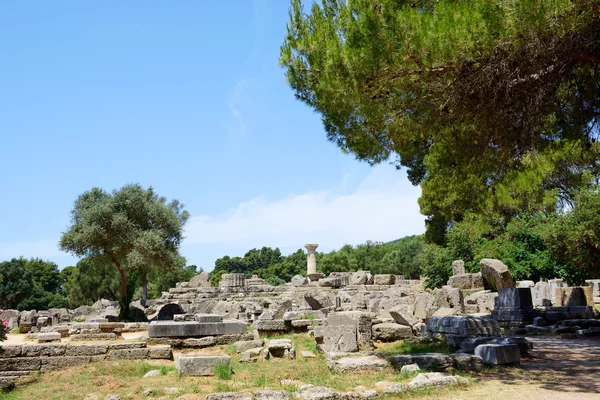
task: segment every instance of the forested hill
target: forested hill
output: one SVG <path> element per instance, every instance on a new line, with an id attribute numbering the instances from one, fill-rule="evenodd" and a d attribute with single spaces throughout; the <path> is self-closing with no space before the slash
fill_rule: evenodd
<path id="1" fill-rule="evenodd" d="M 424 245 L 424 240 L 422 236 L 409 236 L 386 243 L 369 241 L 365 243 L 354 246 L 347 244 L 338 250 L 327 253 L 317 252 L 317 271 L 327 274 L 336 271 L 370 270 L 374 273 L 391 273 L 413 278 L 418 277 L 420 273 L 420 268 L 417 257 Z M 225 256 L 216 260 L 214 268 L 211 274 L 211 284 L 218 284 L 223 273 L 244 273 L 248 276 L 255 274 L 274 285 L 279 285 L 289 281 L 295 275 L 306 275 L 306 254 L 302 248 L 287 256 L 283 256 L 278 248 L 264 247 L 250 250 L 242 257 L 233 257 Z"/>

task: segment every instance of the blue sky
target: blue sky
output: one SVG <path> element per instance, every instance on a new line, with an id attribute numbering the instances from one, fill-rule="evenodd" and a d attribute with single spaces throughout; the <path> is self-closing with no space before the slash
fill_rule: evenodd
<path id="1" fill-rule="evenodd" d="M 133 182 L 154 187 L 160 195 L 181 200 L 191 214 L 181 252 L 190 262 L 211 270 L 217 257 L 240 255 L 252 247 L 273 246 L 288 254 L 308 243 L 319 243 L 325 251 L 370 240 L 389 240 L 424 231 L 423 217 L 418 212 L 417 199 L 421 190 L 410 185 L 404 174 L 385 164 L 373 168 L 343 153 L 332 143 L 328 142 L 318 114 L 296 100 L 277 61 L 288 15 L 288 0 L 214 1 L 115 1 L 96 2 L 66 1 L 1 2 L 0 12 L 0 259 L 22 256 L 49 259 L 64 267 L 77 261 L 57 248 L 57 241 L 69 222 L 69 212 L 77 195 L 95 186 L 111 190 Z"/>

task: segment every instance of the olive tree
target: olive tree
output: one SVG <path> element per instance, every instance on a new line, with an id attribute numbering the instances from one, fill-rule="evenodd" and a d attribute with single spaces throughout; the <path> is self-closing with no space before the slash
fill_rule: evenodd
<path id="1" fill-rule="evenodd" d="M 179 262 L 179 249 L 183 236 L 183 227 L 190 215 L 177 200 L 167 202 L 166 198 L 158 196 L 152 188 L 144 189 L 138 184 L 131 184 L 109 193 L 97 187 L 80 195 L 75 202 L 71 215 L 71 224 L 67 231 L 62 234 L 59 245 L 61 249 L 78 257 L 88 257 L 95 260 L 100 264 L 109 263 L 116 269 L 120 277 L 120 319 L 127 319 L 129 307 L 127 284 L 128 275 L 136 273 L 144 273 L 151 268 L 171 269 Z"/>

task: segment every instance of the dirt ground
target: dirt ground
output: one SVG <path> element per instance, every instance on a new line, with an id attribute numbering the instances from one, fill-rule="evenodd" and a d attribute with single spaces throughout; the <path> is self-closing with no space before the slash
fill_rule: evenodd
<path id="1" fill-rule="evenodd" d="M 460 391 L 451 392 L 441 396 L 423 397 L 427 399 L 455 399 L 468 400 L 472 399 L 507 400 L 517 399 L 536 400 L 583 400 L 600 399 L 600 339 L 585 339 L 567 340 L 549 337 L 533 337 L 529 340 L 534 341 L 534 349 L 531 356 L 521 360 L 521 368 L 500 369 L 496 372 L 491 374 L 487 373 L 474 377 L 479 383 Z"/>

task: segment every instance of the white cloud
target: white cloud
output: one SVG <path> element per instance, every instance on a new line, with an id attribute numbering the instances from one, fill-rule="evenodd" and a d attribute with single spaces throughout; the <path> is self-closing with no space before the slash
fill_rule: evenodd
<path id="1" fill-rule="evenodd" d="M 307 243 L 320 243 L 320 250 L 326 251 L 338 248 L 347 243 L 354 244 L 362 243 L 368 240 L 386 241 L 424 232 L 424 218 L 419 212 L 417 201 L 421 190 L 411 185 L 403 174 L 388 166 L 378 166 L 350 193 L 339 193 L 335 190 L 310 192 L 290 195 L 282 199 L 270 200 L 264 197 L 259 197 L 240 204 L 235 208 L 217 216 L 205 215 L 191 218 L 187 225 L 184 249 L 193 251 L 213 246 L 230 249 L 227 255 L 234 256 L 236 250 L 242 253 L 253 247 L 271 246 L 293 251 Z"/>

